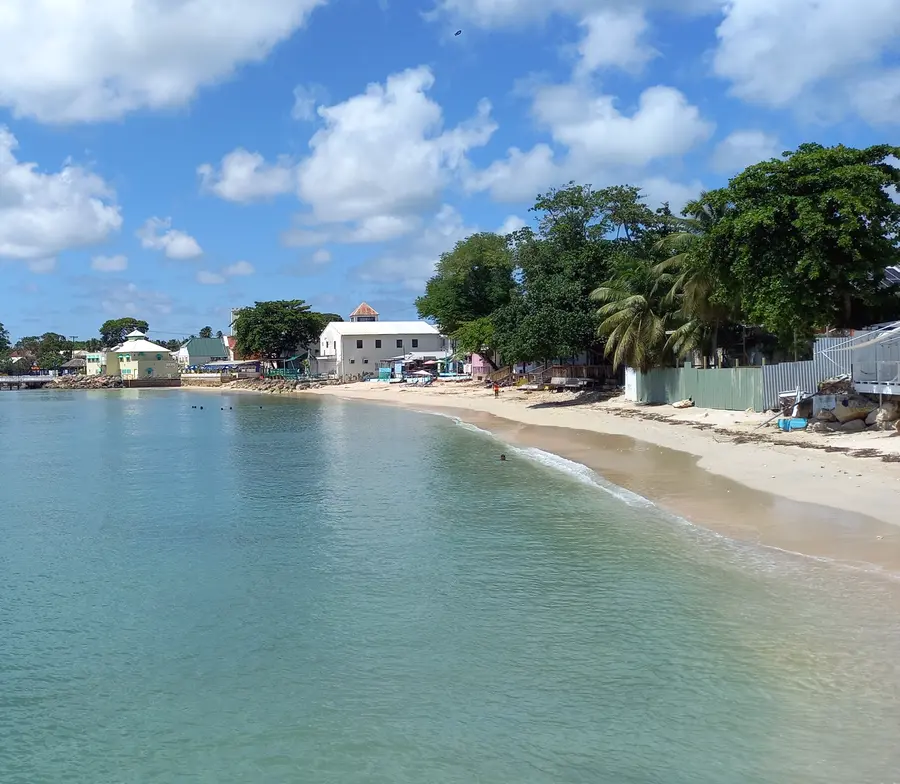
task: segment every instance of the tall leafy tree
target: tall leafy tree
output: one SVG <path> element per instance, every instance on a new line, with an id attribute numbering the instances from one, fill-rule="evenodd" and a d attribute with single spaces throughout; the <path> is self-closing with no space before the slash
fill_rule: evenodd
<path id="1" fill-rule="evenodd" d="M 11 347 L 9 332 L 1 322 L 0 325 L 0 358 L 5 358 L 8 354 Z"/>
<path id="2" fill-rule="evenodd" d="M 592 291 L 607 277 L 610 263 L 620 244 L 627 244 L 654 215 L 640 200 L 639 189 L 629 188 L 594 190 L 589 186 L 571 183 L 563 188 L 553 189 L 538 197 L 532 211 L 539 215 L 539 235 L 525 228 L 514 236 L 513 245 L 517 284 L 512 301 L 493 316 L 495 338 L 504 360 L 513 362 L 551 359 L 576 355 L 596 345 L 597 313 L 590 297 Z M 622 238 L 612 236 L 618 225 Z"/>
<path id="3" fill-rule="evenodd" d="M 782 158 L 754 164 L 731 180 L 727 188 L 707 194 L 706 199 L 718 208 L 728 207 L 712 231 L 704 257 L 717 281 L 716 299 L 723 303 L 738 298 L 749 319 L 777 336 L 784 346 L 808 339 L 816 330 L 831 326 L 859 326 L 855 313 L 881 296 L 885 267 L 900 263 L 900 205 L 891 198 L 890 188 L 900 186 L 900 169 L 890 161 L 900 155 L 900 147 L 879 144 L 864 149 L 803 143 L 796 151 L 785 153 Z"/>
<path id="4" fill-rule="evenodd" d="M 319 337 L 323 314 L 311 312 L 309 306 L 302 300 L 256 302 L 252 307 L 241 308 L 234 324 L 237 351 L 241 356 L 275 359 L 289 356 L 302 349 Z"/>
<path id="5" fill-rule="evenodd" d="M 112 347 L 124 341 L 126 335 L 133 331 L 137 330 L 146 334 L 149 329 L 148 322 L 130 317 L 108 320 L 102 324 L 99 330 L 104 347 Z"/>
<path id="6" fill-rule="evenodd" d="M 211 326 L 204 326 L 199 332 L 199 338 L 210 338 L 213 336 L 213 332 Z"/>
<path id="7" fill-rule="evenodd" d="M 434 276 L 427 282 L 425 293 L 415 301 L 420 317 L 434 320 L 441 332 L 456 340 L 458 349 L 466 353 L 480 353 L 493 367 L 494 335 L 491 317 L 494 312 L 508 304 L 515 285 L 513 278 L 513 259 L 507 238 L 494 233 L 485 232 L 475 234 L 457 243 L 453 250 L 443 254 L 437 264 Z"/>

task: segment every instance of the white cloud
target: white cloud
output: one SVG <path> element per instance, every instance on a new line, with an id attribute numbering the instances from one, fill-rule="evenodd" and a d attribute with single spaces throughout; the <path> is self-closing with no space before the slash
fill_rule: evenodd
<path id="1" fill-rule="evenodd" d="M 255 269 L 251 263 L 242 260 L 225 267 L 222 271 L 222 274 L 228 277 L 239 276 L 248 276 L 255 273 Z"/>
<path id="2" fill-rule="evenodd" d="M 333 255 L 326 249 L 319 249 L 313 253 L 310 259 L 313 264 L 322 265 L 330 263 Z"/>
<path id="3" fill-rule="evenodd" d="M 441 254 L 452 249 L 456 242 L 476 232 L 477 228 L 467 227 L 460 213 L 450 205 L 443 205 L 430 222 L 410 240 L 395 244 L 393 248 L 356 268 L 355 275 L 365 282 L 385 286 L 398 285 L 408 292 L 420 292 L 433 273 L 435 265 Z"/>
<path id="4" fill-rule="evenodd" d="M 101 272 L 118 272 L 127 269 L 128 261 L 126 256 L 120 254 L 112 256 L 94 256 L 91 261 L 91 269 Z"/>
<path id="5" fill-rule="evenodd" d="M 218 169 L 207 163 L 202 164 L 196 170 L 201 179 L 201 188 L 225 200 L 240 203 L 269 199 L 275 196 L 291 192 L 295 186 L 295 174 L 293 166 L 287 158 L 282 158 L 272 165 L 267 164 L 261 154 L 238 148 L 224 156 Z"/>
<path id="6" fill-rule="evenodd" d="M 27 265 L 30 271 L 36 274 L 48 274 L 52 272 L 56 269 L 56 259 L 51 257 L 51 258 L 38 259 L 29 261 Z"/>
<path id="7" fill-rule="evenodd" d="M 496 233 L 502 235 L 510 234 L 523 228 L 527 225 L 526 221 L 516 215 L 510 215 L 505 219 L 503 223 L 498 229 Z"/>
<path id="8" fill-rule="evenodd" d="M 167 0 L 128 2 L 121 0 L 3 0 L 0 25 L 0 104 L 10 107 L 16 116 L 28 116 L 47 122 L 112 120 L 138 108 L 156 109 L 181 106 L 190 101 L 201 87 L 229 78 L 240 65 L 264 60 L 276 44 L 287 39 L 305 23 L 311 11 L 325 0 L 254 0 L 250 2 L 223 2 L 219 0 Z"/>
<path id="9" fill-rule="evenodd" d="M 714 170 L 723 174 L 729 174 L 739 172 L 748 166 L 777 156 L 781 150 L 777 136 L 756 130 L 735 131 L 720 142 L 713 153 L 712 164 Z"/>
<path id="10" fill-rule="evenodd" d="M 616 67 L 629 72 L 639 72 L 647 62 L 659 53 L 642 41 L 648 26 L 645 14 L 639 7 L 621 10 L 604 9 L 591 13 L 581 20 L 580 24 L 586 33 L 577 48 L 580 59 L 576 69 L 576 75 L 585 76 L 604 68 Z"/>
<path id="11" fill-rule="evenodd" d="M 39 171 L 35 162 L 18 162 L 15 153 L 19 143 L 6 127 L 0 125 L 0 259 L 21 260 L 47 266 L 63 251 L 99 244 L 121 227 L 122 217 L 112 189 L 102 178 L 78 166 L 67 164 L 57 173 L 47 174 Z"/>
<path id="12" fill-rule="evenodd" d="M 226 278 L 221 274 L 205 270 L 201 270 L 196 273 L 196 278 L 197 282 L 203 285 L 217 285 L 225 283 Z"/>
<path id="13" fill-rule="evenodd" d="M 153 216 L 138 230 L 137 235 L 141 242 L 143 248 L 163 251 L 168 258 L 178 260 L 185 260 L 194 259 L 202 255 L 203 251 L 195 239 L 189 235 L 179 230 L 171 229 L 171 218 L 161 219 Z"/>
<path id="14" fill-rule="evenodd" d="M 291 115 L 295 120 L 308 122 L 314 120 L 317 115 L 316 108 L 327 101 L 327 93 L 323 85 L 311 84 L 309 85 L 297 85 L 293 90 L 294 102 Z"/>
<path id="15" fill-rule="evenodd" d="M 522 27 L 543 21 L 553 14 L 560 14 L 576 17 L 583 17 L 591 13 L 608 9 L 617 10 L 636 3 L 627 3 L 622 0 L 436 0 L 434 11 L 428 15 L 434 18 L 451 19 L 461 24 L 465 22 L 486 29 L 509 27 Z M 645 0 L 636 4 L 646 7 L 677 11 L 681 13 L 695 13 L 715 10 L 723 0 Z"/>
<path id="16" fill-rule="evenodd" d="M 646 204 L 654 209 L 665 202 L 668 202 L 671 210 L 675 215 L 679 215 L 687 202 L 698 197 L 705 187 L 699 180 L 694 180 L 688 183 L 679 183 L 664 177 L 656 176 L 640 178 L 636 183 L 640 188 Z"/>
<path id="17" fill-rule="evenodd" d="M 900 15 L 896 0 L 863 0 L 853 3 L 842 0 L 727 0 L 724 7 L 724 18 L 717 31 L 719 43 L 713 62 L 715 73 L 732 82 L 732 93 L 745 100 L 775 107 L 784 107 L 829 80 L 852 79 L 856 81 L 871 69 L 878 69 L 882 57 L 900 39 Z M 827 100 L 834 101 L 834 95 L 829 91 Z"/>
<path id="18" fill-rule="evenodd" d="M 490 117 L 490 105 L 483 100 L 475 117 L 450 130 L 444 130 L 441 107 L 426 95 L 435 80 L 428 67 L 420 67 L 389 76 L 384 84 L 369 84 L 364 92 L 338 104 L 317 110 L 325 125 L 310 140 L 311 155 L 299 164 L 299 197 L 311 207 L 310 222 L 329 235 L 341 229 L 328 229 L 327 224 L 342 224 L 349 241 L 378 241 L 415 227 L 411 218 L 438 202 L 445 186 L 465 167 L 467 151 L 487 143 L 496 127 Z M 308 244 L 322 243 L 322 237 L 318 237 Z"/>
<path id="19" fill-rule="evenodd" d="M 851 98 L 860 116 L 872 125 L 892 124 L 900 126 L 900 68 L 895 68 L 853 83 L 850 87 Z"/>
<path id="20" fill-rule="evenodd" d="M 586 84 L 576 81 L 572 83 L 539 87 L 535 90 L 532 111 L 539 125 L 549 130 L 554 142 L 566 151 L 558 156 L 548 144 L 539 144 L 526 153 L 513 147 L 505 160 L 496 161 L 484 170 L 471 173 L 466 184 L 471 191 L 489 191 L 497 201 L 518 201 L 532 198 L 548 187 L 564 183 L 572 179 L 597 185 L 614 177 L 637 179 L 649 164 L 668 158 L 678 158 L 709 138 L 714 128 L 678 89 L 662 86 L 649 87 L 643 92 L 631 114 L 621 112 L 613 95 L 594 95 Z"/>

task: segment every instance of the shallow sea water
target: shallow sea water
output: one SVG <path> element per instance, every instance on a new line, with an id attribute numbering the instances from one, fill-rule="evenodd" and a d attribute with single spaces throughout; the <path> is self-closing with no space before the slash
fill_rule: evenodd
<path id="1" fill-rule="evenodd" d="M 165 782 L 302 782 L 310 784 L 530 784 L 891 782 L 900 780 L 900 625 L 896 617 L 897 584 L 886 578 L 728 541 L 685 523 L 553 456 L 508 447 L 443 417 L 353 403 L 149 390 L 145 391 L 0 393 L 0 780 L 3 784 Z"/>

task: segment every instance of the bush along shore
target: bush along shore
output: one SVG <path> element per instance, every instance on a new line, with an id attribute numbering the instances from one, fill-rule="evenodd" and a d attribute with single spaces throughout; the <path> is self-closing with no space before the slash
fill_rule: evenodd
<path id="1" fill-rule="evenodd" d="M 48 384 L 46 388 L 61 389 L 102 389 L 119 388 L 123 387 L 123 382 L 121 376 L 90 375 L 91 376 L 79 375 L 65 375 L 56 377 L 53 381 Z"/>

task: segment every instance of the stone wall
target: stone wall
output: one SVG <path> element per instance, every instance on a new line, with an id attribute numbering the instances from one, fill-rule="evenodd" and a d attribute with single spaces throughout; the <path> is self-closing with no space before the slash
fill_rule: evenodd
<path id="1" fill-rule="evenodd" d="M 65 389 L 101 389 L 120 388 L 124 385 L 121 376 L 85 375 L 66 375 L 55 377 L 53 381 L 46 385 L 46 388 Z"/>

